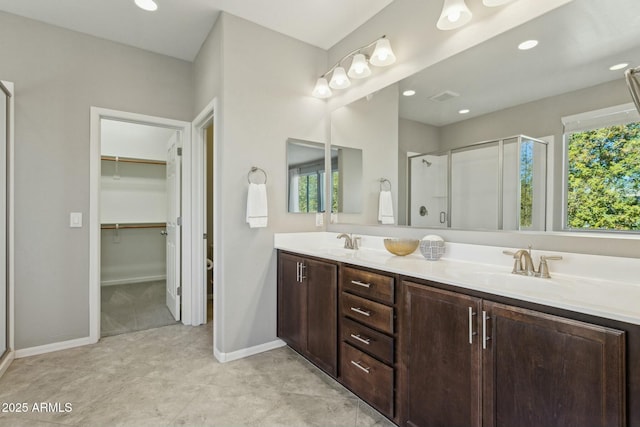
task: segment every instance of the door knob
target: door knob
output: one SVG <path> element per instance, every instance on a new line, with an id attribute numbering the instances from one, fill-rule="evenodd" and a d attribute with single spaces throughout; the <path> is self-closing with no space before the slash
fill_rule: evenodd
<path id="1" fill-rule="evenodd" d="M 168 234 L 166 230 L 162 230 L 160 233 L 161 235 L 166 236 L 168 235 L 166 234 Z"/>

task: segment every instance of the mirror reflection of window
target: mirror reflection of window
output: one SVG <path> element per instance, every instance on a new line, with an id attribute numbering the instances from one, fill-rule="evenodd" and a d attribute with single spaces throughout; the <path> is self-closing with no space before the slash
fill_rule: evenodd
<path id="1" fill-rule="evenodd" d="M 288 186 L 288 213 L 309 213 L 324 212 L 326 208 L 325 203 L 325 185 L 326 180 L 325 169 L 325 146 L 321 143 L 290 139 L 287 144 Z"/>

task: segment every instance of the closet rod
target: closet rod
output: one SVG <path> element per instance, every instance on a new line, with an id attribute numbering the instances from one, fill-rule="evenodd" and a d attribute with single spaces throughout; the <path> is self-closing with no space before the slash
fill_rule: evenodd
<path id="1" fill-rule="evenodd" d="M 144 159 L 128 158 L 124 157 L 106 156 L 102 156 L 100 160 L 110 161 L 114 161 L 130 163 L 148 164 L 159 165 L 166 165 L 166 161 L 156 160 Z"/>
<path id="2" fill-rule="evenodd" d="M 159 228 L 166 228 L 166 223 L 149 223 L 145 224 L 141 223 L 142 224 L 102 224 L 100 229 L 119 229 L 117 230 L 126 229 L 136 229 Z"/>

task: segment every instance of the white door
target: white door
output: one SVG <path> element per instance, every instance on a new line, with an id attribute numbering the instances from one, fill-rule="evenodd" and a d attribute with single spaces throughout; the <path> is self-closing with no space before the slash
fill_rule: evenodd
<path id="1" fill-rule="evenodd" d="M 180 284 L 181 270 L 180 266 L 181 254 L 180 245 L 181 237 L 180 208 L 181 194 L 180 190 L 181 182 L 181 159 L 178 154 L 178 150 L 180 146 L 180 132 L 176 131 L 172 137 L 168 140 L 168 147 L 166 171 L 167 193 L 167 212 L 166 235 L 166 304 L 176 320 L 180 320 L 181 293 Z"/>

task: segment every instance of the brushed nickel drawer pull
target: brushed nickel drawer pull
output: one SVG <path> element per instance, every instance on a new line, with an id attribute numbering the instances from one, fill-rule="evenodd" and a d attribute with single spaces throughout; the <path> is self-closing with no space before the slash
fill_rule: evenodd
<path id="1" fill-rule="evenodd" d="M 371 340 L 370 338 L 363 338 L 358 334 L 350 334 L 350 336 L 354 339 L 363 343 L 367 345 L 369 345 Z"/>
<path id="2" fill-rule="evenodd" d="M 369 317 L 371 316 L 371 311 L 366 311 L 359 308 L 351 307 L 350 310 L 362 315 Z"/>
<path id="3" fill-rule="evenodd" d="M 468 310 L 469 333 L 469 344 L 473 344 L 473 336 L 478 334 L 477 333 L 473 331 L 473 318 L 476 314 L 476 312 L 474 312 L 472 307 L 469 307 Z"/>
<path id="4" fill-rule="evenodd" d="M 487 335 L 487 320 L 491 319 L 492 318 L 488 316 L 486 311 L 483 311 L 483 349 L 487 349 L 487 341 L 491 339 L 491 337 Z"/>
<path id="5" fill-rule="evenodd" d="M 362 366 L 360 363 L 352 360 L 351 363 L 352 364 L 364 372 L 368 374 L 370 373 L 370 368 Z"/>
<path id="6" fill-rule="evenodd" d="M 369 283 L 364 283 L 356 280 L 352 280 L 351 283 L 355 285 L 367 288 L 370 288 L 371 286 L 371 284 Z"/>

